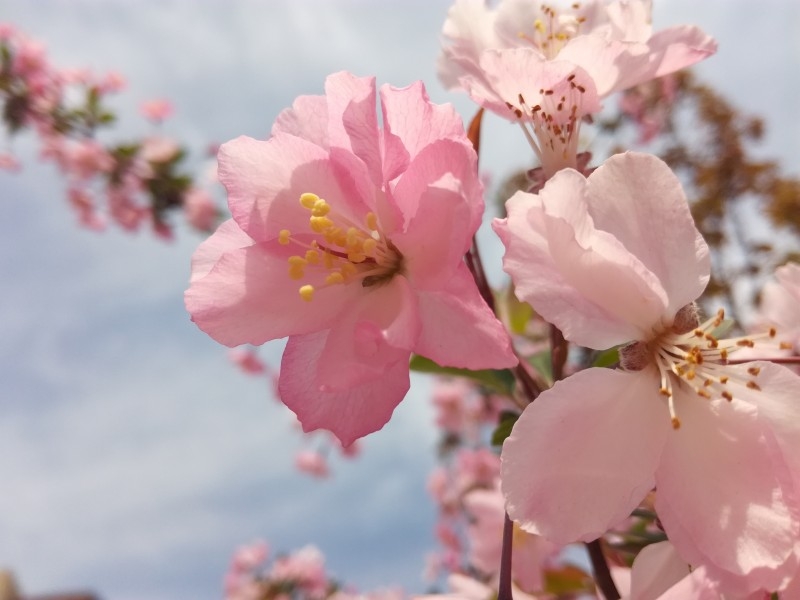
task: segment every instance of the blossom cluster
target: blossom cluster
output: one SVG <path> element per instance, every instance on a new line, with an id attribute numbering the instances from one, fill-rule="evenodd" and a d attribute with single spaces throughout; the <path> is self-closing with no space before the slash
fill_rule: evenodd
<path id="1" fill-rule="evenodd" d="M 126 231 L 136 231 L 149 222 L 157 235 L 168 238 L 172 235 L 167 213 L 176 209 L 182 209 L 187 222 L 198 231 L 210 232 L 218 223 L 218 211 L 210 193 L 204 185 L 194 184 L 181 165 L 186 153 L 177 141 L 162 134 L 154 134 L 132 143 L 105 144 L 98 140 L 96 133 L 115 122 L 116 117 L 106 104 L 106 97 L 125 88 L 125 79 L 114 71 L 99 77 L 85 69 L 59 69 L 50 64 L 45 47 L 7 24 L 0 24 L 0 100 L 3 105 L 3 123 L 10 136 L 29 128 L 38 137 L 41 159 L 52 162 L 66 179 L 68 200 L 82 226 L 94 230 L 103 229 L 109 220 Z M 171 113 L 171 105 L 163 100 L 144 102 L 142 112 L 151 121 L 159 123 Z M 20 161 L 9 151 L 0 154 L 0 168 L 13 171 L 21 169 Z"/>
<path id="2" fill-rule="evenodd" d="M 497 586 L 502 597 L 513 583 L 518 593 L 552 593 L 544 574 L 560 549 L 574 542 L 611 543 L 642 525 L 653 540 L 669 540 L 642 550 L 628 576 L 631 598 L 756 598 L 773 592 L 791 594 L 800 579 L 800 377 L 772 360 L 737 360 L 737 352 L 765 359 L 776 351 L 796 350 L 797 321 L 786 317 L 788 304 L 797 304 L 797 271 L 790 267 L 778 273 L 783 288 L 768 287 L 771 326 L 750 335 L 723 337 L 730 324 L 722 311 L 703 317 L 697 303 L 711 279 L 708 246 L 694 223 L 680 180 L 660 158 L 630 151 L 590 166 L 591 154 L 581 151 L 581 129 L 601 109 L 603 98 L 638 85 L 623 107 L 650 138 L 659 130 L 658 107 L 672 102 L 669 80 L 657 80 L 712 55 L 717 43 L 698 28 L 687 26 L 653 32 L 647 0 L 592 1 L 564 9 L 524 0 L 502 0 L 491 8 L 481 0 L 455 0 L 443 29 L 439 76 L 448 88 L 466 91 L 477 105 L 519 125 L 538 162 L 534 186 L 514 193 L 493 228 L 505 247 L 503 266 L 519 299 L 551 333 L 548 367 L 536 361 L 497 314 L 472 240 L 485 212 L 472 131 L 468 137 L 453 108 L 431 103 L 421 82 L 399 90 L 342 71 L 327 77 L 324 96 L 302 96 L 278 116 L 268 140 L 240 138 L 222 145 L 219 155 L 219 177 L 227 189 L 231 217 L 195 253 L 186 305 L 196 325 L 228 347 L 289 337 L 278 378 L 280 399 L 296 413 L 305 431 L 328 429 L 346 446 L 382 427 L 409 389 L 409 360 L 413 354 L 451 373 L 505 373 L 514 383 L 507 389 L 506 409 L 513 412 L 510 422 L 492 400 L 479 418 L 463 409 L 470 388 L 439 390 L 436 393 L 439 426 L 462 444 L 478 440 L 481 421 L 487 414 L 502 425 L 516 420 L 499 455 L 467 444 L 455 453 L 449 469 L 437 471 L 430 481 L 440 512 L 437 535 L 445 550 L 434 563 L 460 585 Z M 579 351 L 585 358 L 612 353 L 605 364 L 574 360 Z M 616 597 L 613 582 L 597 582 L 606 597 Z"/>
<path id="3" fill-rule="evenodd" d="M 37 134 L 43 158 L 54 163 L 67 180 L 67 196 L 83 227 L 100 230 L 108 219 L 130 232 L 150 223 L 157 235 L 170 236 L 167 213 L 180 207 L 192 227 L 213 233 L 195 251 L 185 305 L 197 327 L 233 350 L 232 359 L 246 372 L 273 377 L 278 398 L 321 443 L 296 455 L 296 468 L 318 478 L 329 476 L 328 452 L 354 457 L 360 439 L 381 429 L 410 389 L 410 368 L 442 374 L 432 398 L 443 464 L 432 473 L 428 487 L 439 511 L 435 535 L 441 547 L 427 564 L 432 580 L 446 578 L 453 598 L 565 597 L 583 593 L 636 600 L 696 598 L 754 599 L 800 597 L 800 265 L 786 264 L 762 287 L 759 325 L 745 333 L 720 310 L 704 315 L 700 305 L 711 281 L 711 259 L 680 180 L 665 162 L 649 154 L 626 151 L 596 162 L 582 134 L 612 94 L 622 93 L 621 111 L 638 125 L 642 143 L 660 135 L 675 99 L 676 73 L 716 52 L 715 40 L 693 25 L 653 31 L 649 0 L 594 0 L 559 6 L 527 0 L 455 0 L 444 23 L 438 76 L 447 89 L 466 92 L 480 110 L 468 130 L 452 106 L 432 103 L 421 81 L 400 89 L 343 71 L 327 77 L 322 95 L 302 95 L 277 117 L 267 140 L 240 137 L 219 147 L 217 177 L 227 190 L 230 218 L 221 224 L 211 194 L 183 172 L 184 148 L 159 132 L 132 143 L 104 144 L 96 134 L 116 119 L 105 98 L 125 86 L 121 76 L 55 69 L 42 46 L 7 25 L 0 25 L 0 100 L 9 137 L 26 128 Z M 485 218 L 484 183 L 478 173 L 478 138 L 484 108 L 518 126 L 536 162 L 522 188 L 503 198 L 505 213 L 490 224 L 504 249 L 503 269 L 512 283 L 498 294 L 488 286 L 474 236 Z M 340 585 L 327 573 L 321 552 L 312 546 L 271 560 L 267 544 L 259 543 L 238 550 L 224 582 L 227 600 L 400 598 L 396 589 L 362 596 Z M 242 345 L 257 345 L 288 337 L 278 375 Z M 173 113 L 170 102 L 154 99 L 141 108 L 156 129 Z M 595 578 L 565 558 L 577 542 L 588 546 Z M 15 155 L 3 153 L 0 168 L 19 169 Z"/>

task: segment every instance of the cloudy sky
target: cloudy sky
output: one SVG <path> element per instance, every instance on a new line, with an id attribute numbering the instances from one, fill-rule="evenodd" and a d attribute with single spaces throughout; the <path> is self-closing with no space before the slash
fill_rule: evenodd
<path id="1" fill-rule="evenodd" d="M 182 303 L 191 253 L 202 238 L 181 228 L 174 243 L 112 231 L 100 234 L 79 230 L 67 206 L 62 181 L 52 168 L 37 163 L 32 138 L 22 137 L 13 146 L 26 164 L 23 174 L 0 174 L 0 281 L 0 534 L 0 566 L 11 567 L 28 593 L 90 587 L 109 599 L 217 599 L 230 554 L 237 545 L 260 537 L 284 551 L 315 541 L 327 556 L 332 572 L 364 589 L 394 583 L 419 591 L 424 552 L 433 548 L 433 512 L 425 497 L 424 480 L 433 462 L 435 435 L 425 397 L 430 384 L 420 378 L 388 427 L 367 440 L 360 460 L 335 464 L 336 477 L 323 483 L 295 475 L 290 462 L 302 439 L 292 428 L 292 418 L 272 400 L 266 380 L 242 376 L 227 362 L 224 350 L 190 324 Z M 113 101 L 121 120 L 113 135 L 123 140 L 152 132 L 136 110 L 142 101 L 157 97 L 171 98 L 178 112 L 163 128 L 201 154 L 206 145 L 242 135 L 265 137 L 276 114 L 300 93 L 320 93 L 326 74 L 345 69 L 399 86 L 424 79 L 435 102 L 453 101 L 466 118 L 474 111 L 467 100 L 443 90 L 434 79 L 438 34 L 449 4 L 446 0 L 241 1 L 4 0 L 0 17 L 46 43 L 57 65 L 121 71 L 130 87 Z M 656 0 L 655 27 L 694 22 L 719 39 L 720 52 L 699 71 L 743 108 L 766 117 L 769 134 L 761 152 L 782 158 L 788 171 L 800 172 L 800 120 L 796 116 L 800 66 L 800 9 L 794 0 L 697 2 Z M 515 129 L 489 118 L 482 165 L 501 176 L 526 163 L 529 152 Z M 277 361 L 281 344 L 266 348 L 261 355 Z"/>

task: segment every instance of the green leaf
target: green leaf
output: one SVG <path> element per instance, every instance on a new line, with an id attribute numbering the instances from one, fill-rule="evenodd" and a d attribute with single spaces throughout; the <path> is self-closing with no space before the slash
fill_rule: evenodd
<path id="1" fill-rule="evenodd" d="M 505 411 L 500 414 L 500 422 L 492 433 L 491 440 L 492 445 L 497 446 L 502 446 L 503 442 L 510 434 L 515 423 L 519 419 L 519 414 L 513 412 Z"/>
<path id="2" fill-rule="evenodd" d="M 493 391 L 510 396 L 513 392 L 515 379 L 513 374 L 509 369 L 497 370 L 488 369 L 475 371 L 450 367 L 443 367 L 431 360 L 419 355 L 413 355 L 410 362 L 411 370 L 419 372 L 453 376 L 459 376 L 468 378 Z"/>
<path id="3" fill-rule="evenodd" d="M 592 363 L 592 367 L 598 367 L 605 368 L 610 367 L 618 363 L 620 359 L 619 356 L 619 347 L 615 347 L 610 349 L 597 353 Z"/>
<path id="4" fill-rule="evenodd" d="M 505 294 L 505 302 L 507 307 L 509 326 L 512 333 L 520 335 L 524 333 L 530 320 L 534 313 L 532 308 L 528 303 L 520 301 L 516 296 L 513 290 L 513 286 L 509 286 Z"/>
<path id="5" fill-rule="evenodd" d="M 546 349 L 539 352 L 528 357 L 527 361 L 542 377 L 549 386 L 553 386 L 552 363 L 550 350 Z"/>
<path id="6" fill-rule="evenodd" d="M 545 569 L 544 574 L 544 589 L 547 593 L 560 595 L 580 592 L 585 591 L 590 584 L 592 578 L 585 572 L 576 566 L 568 565 L 560 569 Z"/>

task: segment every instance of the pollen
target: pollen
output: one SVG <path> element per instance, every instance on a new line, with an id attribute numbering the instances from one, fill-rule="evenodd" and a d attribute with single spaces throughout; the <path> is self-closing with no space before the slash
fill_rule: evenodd
<path id="1" fill-rule="evenodd" d="M 314 291 L 315 291 L 314 287 L 310 285 L 304 285 L 299 288 L 299 295 L 304 301 L 309 302 L 313 300 Z"/>
<path id="2" fill-rule="evenodd" d="M 688 401 L 687 391 L 707 401 L 724 400 L 728 403 L 733 402 L 736 390 L 751 390 L 759 393 L 762 389 L 758 381 L 763 368 L 752 364 L 744 368 L 731 365 L 728 356 L 741 349 L 767 346 L 773 349 L 780 344 L 774 339 L 777 333 L 772 330 L 759 334 L 720 340 L 714 334 L 724 322 L 724 312 L 720 311 L 713 317 L 700 324 L 696 307 L 691 305 L 678 311 L 672 325 L 653 335 L 652 339 L 634 342 L 620 349 L 620 363 L 623 369 L 631 371 L 642 370 L 652 365 L 657 369 L 660 383 L 658 391 L 667 407 L 673 428 L 677 429 L 681 425 L 676 410 L 676 393 L 681 397 L 678 402 Z"/>
<path id="3" fill-rule="evenodd" d="M 301 253 L 287 257 L 288 277 L 294 280 L 305 280 L 298 290 L 300 297 L 307 302 L 312 302 L 317 291 L 324 288 L 358 282 L 362 288 L 385 283 L 404 270 L 403 257 L 389 239 L 383 234 L 376 214 L 371 211 L 357 218 L 339 212 L 325 199 L 314 193 L 303 193 L 299 198 L 299 205 L 308 212 L 308 231 L 293 232 L 285 228 L 279 232 L 278 241 L 282 246 L 291 244 L 302 249 Z"/>

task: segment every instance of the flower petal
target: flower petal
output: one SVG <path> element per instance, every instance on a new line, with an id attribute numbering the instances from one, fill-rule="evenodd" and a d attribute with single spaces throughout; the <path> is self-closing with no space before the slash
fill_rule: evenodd
<path id="1" fill-rule="evenodd" d="M 516 365 L 518 361 L 513 351 L 507 331 L 482 299 L 471 275 L 465 265 L 461 264 L 453 276 L 441 290 L 418 291 L 420 318 L 422 325 L 414 351 L 434 361 L 439 365 L 471 369 L 506 368 Z"/>
<path id="2" fill-rule="evenodd" d="M 348 217 L 354 214 L 360 217 L 367 213 L 367 209 L 356 204 L 361 198 L 352 194 L 354 185 L 330 158 L 328 152 L 313 143 L 287 134 L 280 133 L 265 142 L 243 136 L 222 145 L 219 152 L 219 179 L 226 186 L 231 214 L 243 231 L 258 242 L 276 238 L 281 229 L 289 229 L 292 233 L 309 231 L 309 212 L 300 206 L 299 199 L 303 193 L 315 193 Z"/>
<path id="3" fill-rule="evenodd" d="M 660 542 L 644 547 L 634 560 L 631 576 L 631 600 L 659 600 L 662 593 L 690 574 L 690 569 L 688 563 L 680 557 L 672 544 L 668 542 Z"/>
<path id="4" fill-rule="evenodd" d="M 415 294 L 404 277 L 396 277 L 385 285 L 365 289 L 356 302 L 351 305 L 332 326 L 324 348 L 318 360 L 317 383 L 329 391 L 341 391 L 378 378 L 387 366 L 403 360 L 407 361 L 420 329 L 420 321 Z"/>
<path id="5" fill-rule="evenodd" d="M 588 212 L 586 178 L 569 168 L 559 172 L 549 180 L 538 196 L 518 192 L 506 204 L 508 217 L 504 222 L 495 220 L 495 229 L 505 244 L 504 269 L 512 276 L 518 297 L 530 303 L 545 319 L 559 327 L 567 339 L 581 345 L 601 349 L 635 339 L 647 339 L 654 324 L 660 323 L 668 300 L 658 280 L 640 261 L 609 233 L 596 228 Z"/>
<path id="6" fill-rule="evenodd" d="M 233 219 L 229 219 L 221 224 L 213 234 L 203 241 L 194 253 L 192 257 L 190 282 L 204 278 L 224 253 L 233 250 L 253 245 L 254 241 L 242 231 Z"/>
<path id="7" fill-rule="evenodd" d="M 296 414 L 306 433 L 321 428 L 331 431 L 345 447 L 361 437 L 382 428 L 409 388 L 408 356 L 389 366 L 376 378 L 342 391 L 325 391 L 317 384 L 313 375 L 317 371 L 319 360 L 327 341 L 328 331 L 310 334 L 290 337 L 282 358 L 279 386 L 280 399 Z"/>
<path id="8" fill-rule="evenodd" d="M 668 165 L 655 156 L 631 152 L 612 156 L 587 179 L 589 211 L 596 227 L 612 234 L 657 277 L 668 298 L 668 311 L 672 316 L 681 308 L 698 298 L 708 283 L 710 271 L 710 257 L 708 247 L 695 226 L 680 182 Z"/>
<path id="9" fill-rule="evenodd" d="M 229 251 L 223 254 L 206 276 L 193 281 L 185 294 L 186 307 L 194 322 L 204 331 L 217 341 L 231 347 L 248 343 L 258 345 L 270 340 L 329 328 L 343 308 L 362 292 L 362 287 L 357 283 L 324 287 L 324 273 L 311 271 L 302 282 L 289 278 L 287 260 L 290 250 L 274 241 Z M 318 288 L 313 301 L 307 303 L 299 295 L 299 287 L 306 282 Z"/>
<path id="10" fill-rule="evenodd" d="M 327 100 L 324 96 L 316 95 L 301 95 L 293 102 L 292 107 L 284 110 L 279 114 L 270 132 L 274 136 L 280 133 L 289 134 L 313 143 L 323 149 L 329 149 L 328 130 L 328 107 Z"/>
<path id="11" fill-rule="evenodd" d="M 345 71 L 327 76 L 325 84 L 325 88 L 328 110 L 328 137 L 332 155 L 337 156 L 336 148 L 345 151 L 338 154 L 342 157 L 357 157 L 365 166 L 375 186 L 380 186 L 382 182 L 381 156 L 376 107 L 375 77 L 357 77 Z"/>
<path id="12" fill-rule="evenodd" d="M 653 477 L 669 427 L 669 417 L 657 392 L 658 383 L 653 370 L 632 373 L 593 368 L 577 373 L 544 392 L 526 408 L 503 446 L 502 457 L 502 486 L 507 502 L 507 512 L 524 530 L 541 535 L 557 544 L 594 540 L 625 519 L 653 486 Z"/>
<path id="13" fill-rule="evenodd" d="M 799 526 L 786 503 L 786 466 L 776 460 L 775 440 L 765 433 L 759 422 L 754 408 L 741 401 L 705 400 L 684 387 L 674 388 L 677 415 L 681 421 L 681 428 L 670 432 L 656 476 L 657 492 L 655 507 L 666 532 L 680 554 L 693 565 L 705 565 L 711 575 L 740 592 L 750 592 L 762 588 L 775 590 L 798 565 L 793 553 Z"/>
<path id="14" fill-rule="evenodd" d="M 387 85 L 381 86 L 380 92 L 381 102 L 384 118 L 384 159 L 383 173 L 385 181 L 391 181 L 404 171 L 422 150 L 437 140 L 448 139 L 468 145 L 461 118 L 451 104 L 438 105 L 431 103 L 423 83 L 418 81 L 404 88 L 397 88 Z"/>

